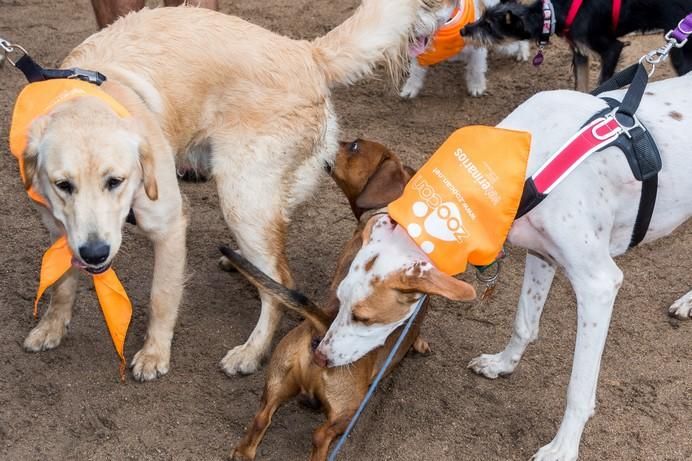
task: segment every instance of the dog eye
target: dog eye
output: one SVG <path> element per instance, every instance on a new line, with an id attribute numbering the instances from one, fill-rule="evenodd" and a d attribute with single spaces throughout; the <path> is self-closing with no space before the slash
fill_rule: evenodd
<path id="1" fill-rule="evenodd" d="M 355 153 L 358 152 L 359 147 L 358 142 L 357 140 L 351 143 L 348 148 L 351 153 Z"/>
<path id="2" fill-rule="evenodd" d="M 73 193 L 74 189 L 74 188 L 73 184 L 69 181 L 65 180 L 60 180 L 55 183 L 56 187 L 68 195 Z"/>
<path id="3" fill-rule="evenodd" d="M 106 182 L 106 188 L 110 191 L 114 190 L 115 189 L 123 183 L 124 179 L 122 178 L 110 177 Z"/>

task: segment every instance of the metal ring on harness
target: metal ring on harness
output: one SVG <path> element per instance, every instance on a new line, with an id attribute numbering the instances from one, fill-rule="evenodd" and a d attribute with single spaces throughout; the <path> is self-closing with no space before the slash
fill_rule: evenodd
<path id="1" fill-rule="evenodd" d="M 15 52 L 19 50 L 24 54 L 22 55 L 27 55 L 28 53 L 22 46 L 15 44 L 1 38 L 0 39 L 0 47 L 4 52 L 3 58 L 7 60 L 11 64 L 16 67 L 16 60 L 12 60 L 9 56 L 10 54 Z"/>

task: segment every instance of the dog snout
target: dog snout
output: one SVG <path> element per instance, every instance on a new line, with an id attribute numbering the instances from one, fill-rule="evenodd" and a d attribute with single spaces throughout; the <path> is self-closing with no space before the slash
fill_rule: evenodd
<path id="1" fill-rule="evenodd" d="M 100 240 L 90 240 L 86 244 L 79 247 L 79 254 L 82 260 L 89 265 L 96 266 L 105 262 L 108 258 L 110 254 L 110 245 Z"/>
<path id="2" fill-rule="evenodd" d="M 313 354 L 313 361 L 318 367 L 322 368 L 326 368 L 328 365 L 328 360 L 326 356 L 318 349 L 316 349 Z"/>

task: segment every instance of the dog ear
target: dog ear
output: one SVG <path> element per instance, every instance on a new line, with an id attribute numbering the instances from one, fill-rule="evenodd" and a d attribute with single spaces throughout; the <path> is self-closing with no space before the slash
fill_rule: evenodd
<path id="1" fill-rule="evenodd" d="M 369 179 L 366 185 L 357 198 L 355 203 L 358 208 L 365 209 L 371 209 L 383 207 L 399 197 L 403 192 L 406 181 L 406 174 L 401 165 L 393 159 L 388 159 L 383 162 L 375 173 Z"/>
<path id="2" fill-rule="evenodd" d="M 37 173 L 38 161 L 38 147 L 41 139 L 47 127 L 50 117 L 49 115 L 44 115 L 32 122 L 29 130 L 26 148 L 22 155 L 23 159 L 23 175 L 22 179 L 25 189 L 28 190 L 32 187 Z"/>
<path id="3" fill-rule="evenodd" d="M 139 160 L 142 170 L 143 183 L 146 195 L 150 200 L 155 201 L 158 199 L 158 188 L 155 173 L 155 167 L 154 154 L 149 143 L 145 141 L 141 141 L 139 148 L 139 153 L 140 157 Z"/>
<path id="4" fill-rule="evenodd" d="M 412 267 L 401 273 L 401 277 L 398 283 L 393 288 L 406 292 L 414 291 L 416 292 L 442 296 L 453 301 L 470 301 L 476 298 L 476 292 L 472 285 L 442 272 L 429 263 L 415 263 Z"/>

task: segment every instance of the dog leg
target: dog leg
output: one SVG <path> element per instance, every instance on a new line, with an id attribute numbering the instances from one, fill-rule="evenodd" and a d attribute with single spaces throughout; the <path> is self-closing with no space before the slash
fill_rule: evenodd
<path id="1" fill-rule="evenodd" d="M 253 168 L 259 168 L 251 162 L 241 165 L 229 155 L 215 154 L 214 173 L 218 186 L 219 199 L 224 216 L 244 257 L 270 277 L 287 287 L 291 288 L 293 283 L 284 251 L 287 220 L 285 206 L 286 193 L 280 189 L 282 184 L 281 172 L 266 170 L 260 176 Z M 261 311 L 257 324 L 245 343 L 230 350 L 219 363 L 226 375 L 250 374 L 256 371 L 268 350 L 283 313 L 280 305 L 273 296 L 260 291 Z M 251 155 L 260 158 L 268 158 L 270 154 L 262 151 L 271 140 L 257 140 L 258 145 L 246 146 Z M 252 184 L 238 180 L 244 176 L 252 178 Z"/>
<path id="2" fill-rule="evenodd" d="M 471 360 L 468 366 L 476 373 L 491 379 L 511 374 L 518 364 L 528 344 L 536 340 L 538 335 L 540 318 L 557 268 L 552 264 L 530 253 L 528 253 L 526 259 L 523 284 L 511 338 L 504 350 L 496 354 L 484 354 Z"/>
<path id="3" fill-rule="evenodd" d="M 328 422 L 317 428 L 313 434 L 313 448 L 310 461 L 326 461 L 329 454 L 329 450 L 333 440 L 345 431 L 351 419 L 355 413 L 355 410 L 338 414 L 338 416 L 330 415 Z"/>
<path id="4" fill-rule="evenodd" d="M 564 265 L 566 273 L 575 291 L 577 299 L 577 331 L 573 367 L 567 393 L 566 410 L 560 427 L 554 439 L 534 455 L 535 461 L 573 461 L 577 459 L 580 440 L 585 424 L 594 413 L 596 398 L 596 390 L 602 353 L 604 348 L 615 298 L 623 280 L 622 273 L 610 256 L 606 247 L 597 253 L 590 248 L 570 248 L 571 256 Z"/>
<path id="5" fill-rule="evenodd" d="M 613 42 L 607 41 L 607 47 L 603 48 L 594 48 L 599 53 L 601 61 L 601 69 L 599 81 L 601 84 L 612 77 L 615 72 L 622 50 L 625 45 L 620 41 L 617 40 Z"/>
<path id="6" fill-rule="evenodd" d="M 153 241 L 155 259 L 149 313 L 149 321 L 144 345 L 133 358 L 131 365 L 134 378 L 140 381 L 149 381 L 166 374 L 169 370 L 171 344 L 183 289 L 186 248 L 185 247 L 186 219 L 183 215 L 181 206 L 178 217 L 163 233 L 155 235 L 149 234 L 149 238 Z M 142 219 L 138 219 L 138 225 L 143 228 L 148 224 Z"/>
<path id="7" fill-rule="evenodd" d="M 285 379 L 288 373 L 281 373 L 280 376 L 276 376 L 268 378 L 263 395 L 260 409 L 254 418 L 252 424 L 243 438 L 236 446 L 230 456 L 233 461 L 251 461 L 255 459 L 257 449 L 271 423 L 272 417 L 275 412 L 281 404 L 298 394 L 299 390 L 299 386 L 291 379 Z"/>
<path id="8" fill-rule="evenodd" d="M 677 318 L 683 320 L 692 318 L 692 291 L 685 295 L 680 298 L 669 307 L 669 315 Z"/>
<path id="9" fill-rule="evenodd" d="M 589 59 L 588 55 L 582 54 L 578 49 L 573 49 L 573 69 L 575 81 L 575 90 L 583 92 L 589 92 Z"/>
<path id="10" fill-rule="evenodd" d="M 412 346 L 413 349 L 416 353 L 424 355 L 430 354 L 432 351 L 429 344 L 427 340 L 426 340 L 419 335 L 414 342 Z"/>
<path id="11" fill-rule="evenodd" d="M 78 282 L 78 270 L 74 269 L 70 269 L 65 275 L 54 284 L 49 308 L 47 310 L 36 327 L 32 329 L 26 338 L 23 346 L 26 351 L 35 352 L 53 349 L 58 346 L 65 335 L 71 319 L 72 308 L 76 298 L 76 293 Z"/>
<path id="12" fill-rule="evenodd" d="M 404 98 L 413 99 L 418 95 L 423 86 L 427 70 L 426 68 L 418 64 L 417 59 L 410 59 L 409 76 L 400 93 L 400 97 Z"/>
<path id="13" fill-rule="evenodd" d="M 487 55 L 487 49 L 476 47 L 472 45 L 467 45 L 461 52 L 462 60 L 466 62 L 465 77 L 468 94 L 474 97 L 478 97 L 484 94 L 486 89 Z"/>

